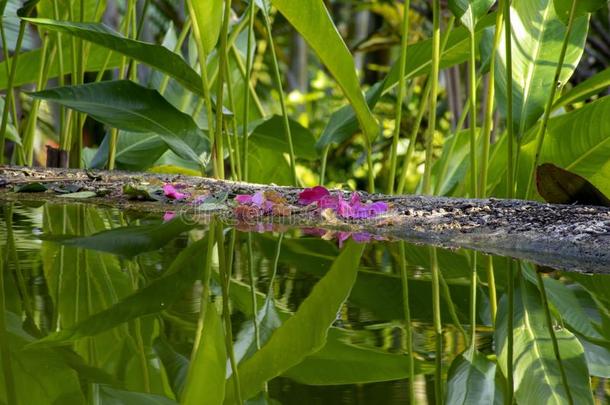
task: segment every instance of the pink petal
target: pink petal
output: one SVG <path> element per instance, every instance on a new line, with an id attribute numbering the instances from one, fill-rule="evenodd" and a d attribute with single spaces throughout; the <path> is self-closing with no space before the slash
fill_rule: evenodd
<path id="1" fill-rule="evenodd" d="M 240 204 L 251 204 L 252 202 L 252 196 L 250 195 L 237 195 L 234 200 Z"/>
<path id="2" fill-rule="evenodd" d="M 188 194 L 182 193 L 177 190 L 172 184 L 166 183 L 163 187 L 164 195 L 169 198 L 177 200 L 180 200 L 185 198 L 189 195 Z"/>
<path id="3" fill-rule="evenodd" d="M 341 199 L 339 199 L 338 203 L 337 212 L 339 216 L 346 218 L 350 218 L 354 216 L 354 211 L 350 204 L 347 202 Z"/>
<path id="4" fill-rule="evenodd" d="M 299 195 L 299 204 L 303 205 L 307 205 L 319 201 L 323 198 L 330 195 L 330 193 L 325 187 L 321 186 L 316 186 L 312 188 L 307 188 L 302 191 Z"/>
<path id="5" fill-rule="evenodd" d="M 174 211 L 168 211 L 164 213 L 163 220 L 165 222 L 171 221 L 176 215 Z"/>
<path id="6" fill-rule="evenodd" d="M 335 196 L 327 195 L 322 198 L 318 201 L 317 201 L 319 208 L 323 209 L 330 208 L 334 210 L 338 210 L 339 204 L 339 198 Z"/>
<path id="7" fill-rule="evenodd" d="M 362 206 L 361 200 L 360 196 L 358 192 L 353 192 L 350 199 L 350 205 L 355 209 L 356 209 Z"/>

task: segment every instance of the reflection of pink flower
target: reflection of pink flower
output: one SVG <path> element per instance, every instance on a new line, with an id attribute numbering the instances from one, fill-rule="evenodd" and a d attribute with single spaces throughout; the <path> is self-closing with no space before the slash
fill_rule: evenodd
<path id="1" fill-rule="evenodd" d="M 170 199 L 179 200 L 186 198 L 188 195 L 184 193 L 179 192 L 177 188 L 173 185 L 169 183 L 165 183 L 163 187 L 164 195 Z M 179 185 L 178 188 L 182 188 Z"/>
<path id="2" fill-rule="evenodd" d="M 171 221 L 176 215 L 174 211 L 166 211 L 163 217 L 163 221 L 166 222 Z"/>
<path id="3" fill-rule="evenodd" d="M 322 186 L 316 186 L 312 188 L 307 188 L 302 191 L 299 195 L 299 204 L 304 205 L 308 205 L 312 203 L 317 202 L 321 200 L 325 197 L 330 196 L 330 192 L 326 188 Z"/>

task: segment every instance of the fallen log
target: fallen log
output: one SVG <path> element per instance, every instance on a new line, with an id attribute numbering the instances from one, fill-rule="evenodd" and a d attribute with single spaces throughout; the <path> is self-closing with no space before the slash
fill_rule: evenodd
<path id="1" fill-rule="evenodd" d="M 610 272 L 610 209 L 605 207 L 545 204 L 532 201 L 495 199 L 463 199 L 422 196 L 392 196 L 361 193 L 364 200 L 388 202 L 391 208 L 386 214 L 364 220 L 348 220 L 329 215 L 319 215 L 306 208 L 293 210 L 289 216 L 248 218 L 252 221 L 281 224 L 285 227 L 293 226 L 369 233 L 389 239 L 448 248 L 467 248 L 491 254 L 526 260 L 538 264 L 561 269 L 598 273 Z M 251 194 L 261 190 L 272 190 L 278 192 L 290 203 L 296 203 L 300 188 L 253 184 L 179 175 L 113 171 L 98 171 L 0 166 L 0 201 L 21 201 L 28 200 L 69 202 L 55 191 L 37 192 L 14 192 L 27 184 L 51 184 L 58 188 L 93 192 L 97 195 L 81 202 L 114 207 L 126 210 L 152 212 L 181 211 L 203 222 L 209 219 L 210 214 L 222 214 L 223 218 L 239 223 L 232 198 L 236 194 Z M 226 200 L 205 209 L 204 215 L 193 206 L 166 201 L 136 201 L 124 192 L 126 186 L 137 184 L 167 184 L 182 184 L 190 194 L 229 196 Z M 346 191 L 337 190 L 333 193 L 348 195 Z"/>

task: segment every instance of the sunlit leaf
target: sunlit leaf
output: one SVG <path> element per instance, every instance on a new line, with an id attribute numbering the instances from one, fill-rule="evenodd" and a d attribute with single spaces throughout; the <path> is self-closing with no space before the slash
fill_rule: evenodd
<path id="1" fill-rule="evenodd" d="M 453 14 L 471 31 L 473 32 L 479 19 L 486 14 L 489 9 L 494 2 L 493 0 L 449 0 L 448 5 Z"/>
<path id="2" fill-rule="evenodd" d="M 193 28 L 194 34 L 201 43 L 206 53 L 209 54 L 213 51 L 218 40 L 221 29 L 223 9 L 223 0 L 187 0 L 186 3 L 190 10 L 192 7 L 192 13 L 195 17 Z"/>
<path id="3" fill-rule="evenodd" d="M 588 13 L 592 13 L 608 4 L 608 0 L 553 0 L 555 11 L 560 19 L 566 24 L 568 23 L 570 13 L 573 1 L 576 3 L 575 18 L 582 16 Z"/>
<path id="4" fill-rule="evenodd" d="M 496 363 L 490 360 L 484 355 L 480 353 L 473 348 L 469 348 L 467 351 L 457 356 L 453 361 L 448 373 L 446 404 L 461 404 L 465 405 L 472 404 L 492 403 L 495 395 L 495 385 Z"/>

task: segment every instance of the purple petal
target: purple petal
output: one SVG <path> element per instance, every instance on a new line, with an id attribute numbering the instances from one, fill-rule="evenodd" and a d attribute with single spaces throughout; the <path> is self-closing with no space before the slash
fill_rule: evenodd
<path id="1" fill-rule="evenodd" d="M 319 208 L 323 209 L 330 208 L 334 210 L 338 210 L 339 204 L 339 198 L 335 196 L 327 195 L 319 200 L 317 203 L 318 203 Z"/>
<path id="2" fill-rule="evenodd" d="M 252 204 L 260 208 L 262 208 L 263 202 L 264 204 L 265 199 L 264 195 L 262 191 L 258 191 L 253 195 L 251 200 Z"/>
<path id="3" fill-rule="evenodd" d="M 330 193 L 325 187 L 321 186 L 316 186 L 312 188 L 307 188 L 302 191 L 299 195 L 299 204 L 303 205 L 307 205 L 321 200 L 325 197 L 330 195 Z"/>

